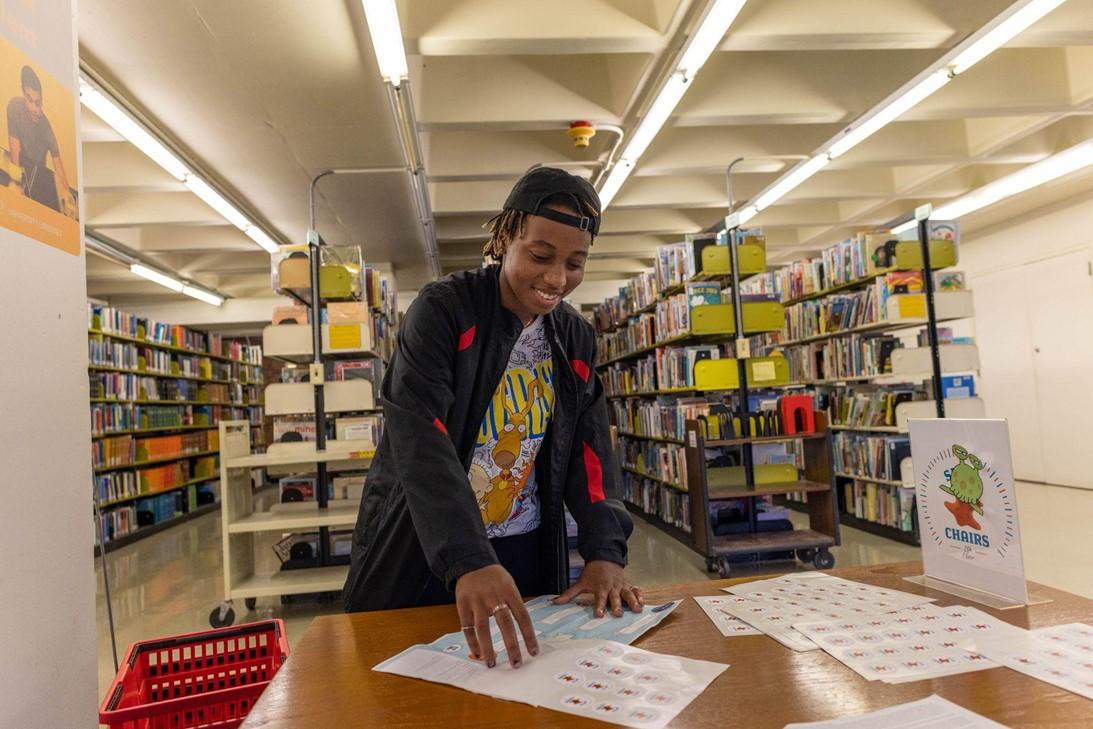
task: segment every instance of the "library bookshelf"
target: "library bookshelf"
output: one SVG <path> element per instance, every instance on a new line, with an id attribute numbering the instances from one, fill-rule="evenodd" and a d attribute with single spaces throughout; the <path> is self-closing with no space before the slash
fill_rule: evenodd
<path id="1" fill-rule="evenodd" d="M 216 490 L 219 481 L 217 423 L 222 419 L 240 418 L 259 424 L 262 418 L 261 349 L 210 333 L 158 322 L 98 304 L 88 303 L 89 382 L 92 431 L 93 492 L 104 550 L 111 551 L 218 508 Z"/>

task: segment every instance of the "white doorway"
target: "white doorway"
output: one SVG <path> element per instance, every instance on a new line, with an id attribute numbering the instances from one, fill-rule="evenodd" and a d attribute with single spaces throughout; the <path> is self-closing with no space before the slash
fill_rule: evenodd
<path id="1" fill-rule="evenodd" d="M 1015 475 L 1020 479 L 1093 489 L 1093 474 L 1088 467 L 1087 455 L 1093 448 L 1093 388 L 1089 387 L 1093 371 L 1093 281 L 1088 250 L 1084 249 L 971 278 L 976 310 L 975 327 L 981 362 L 981 390 L 989 416 L 1008 419 L 1013 450 Z"/>

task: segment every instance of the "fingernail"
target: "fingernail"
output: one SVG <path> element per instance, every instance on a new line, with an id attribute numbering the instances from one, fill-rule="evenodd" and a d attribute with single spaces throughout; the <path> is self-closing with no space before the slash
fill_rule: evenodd
<path id="1" fill-rule="evenodd" d="M 521 665 L 521 661 L 516 659 L 513 663 L 513 667 L 518 669 Z"/>
<path id="2" fill-rule="evenodd" d="M 487 662 L 488 669 L 489 668 L 494 668 L 496 664 L 495 660 L 491 660 Z"/>
<path id="3" fill-rule="evenodd" d="M 533 649 L 529 649 L 530 654 L 533 656 L 538 656 L 539 652 L 538 648 L 531 648 Z"/>

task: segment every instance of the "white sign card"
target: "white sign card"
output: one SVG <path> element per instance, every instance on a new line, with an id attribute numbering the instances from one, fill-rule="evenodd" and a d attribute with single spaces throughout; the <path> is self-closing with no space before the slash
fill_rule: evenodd
<path id="1" fill-rule="evenodd" d="M 1008 427 L 1004 420 L 972 419 L 911 419 L 909 424 L 922 556 L 926 576 L 996 596 L 1020 605 L 1028 602 L 1022 554 Z"/>

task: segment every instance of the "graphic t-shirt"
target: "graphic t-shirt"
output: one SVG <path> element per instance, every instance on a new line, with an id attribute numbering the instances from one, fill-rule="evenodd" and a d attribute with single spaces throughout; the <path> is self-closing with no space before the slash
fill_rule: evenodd
<path id="1" fill-rule="evenodd" d="M 539 317 L 521 333 L 509 357 L 506 370 L 492 398 L 480 428 L 468 477 L 476 495 L 488 538 L 522 534 L 537 528 L 540 522 L 539 503 L 534 471 L 536 457 L 550 421 L 554 400 L 554 373 L 550 348 L 545 335 L 543 318 Z"/>

